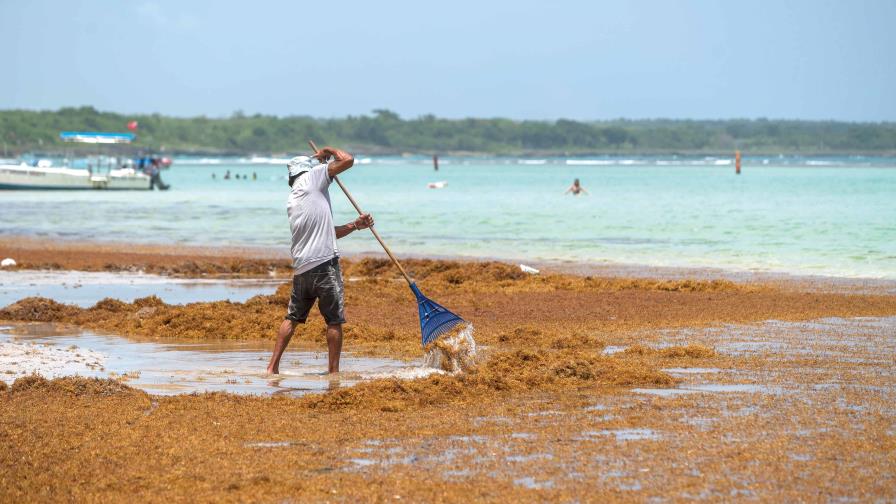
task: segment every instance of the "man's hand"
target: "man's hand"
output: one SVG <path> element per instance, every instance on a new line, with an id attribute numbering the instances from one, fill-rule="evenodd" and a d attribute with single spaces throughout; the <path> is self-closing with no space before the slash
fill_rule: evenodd
<path id="1" fill-rule="evenodd" d="M 341 173 L 353 166 L 354 160 L 351 154 L 343 150 L 327 146 L 319 150 L 314 155 L 321 163 L 325 163 L 332 156 L 334 160 L 328 164 L 328 174 L 331 179 Z"/>
<path id="2" fill-rule="evenodd" d="M 319 162 L 324 163 L 327 161 L 332 154 L 332 149 L 328 147 L 324 147 L 316 152 L 312 157 L 318 159 Z"/>
<path id="3" fill-rule="evenodd" d="M 337 239 L 344 237 L 356 230 L 367 229 L 374 225 L 374 220 L 370 214 L 363 214 L 353 221 L 347 224 L 334 227 Z"/>
<path id="4" fill-rule="evenodd" d="M 374 221 L 372 217 L 369 213 L 365 213 L 358 217 L 353 223 L 355 229 L 366 229 L 374 225 Z"/>

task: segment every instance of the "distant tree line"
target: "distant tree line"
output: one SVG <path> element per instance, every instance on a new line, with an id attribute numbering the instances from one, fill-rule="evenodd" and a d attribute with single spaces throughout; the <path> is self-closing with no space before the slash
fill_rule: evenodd
<path id="1" fill-rule="evenodd" d="M 63 151 L 58 132 L 64 130 L 125 131 L 128 121 L 135 120 L 139 123 L 137 146 L 146 149 L 185 153 L 232 154 L 263 153 L 286 153 L 304 150 L 306 139 L 313 139 L 319 144 L 340 144 L 364 153 L 413 153 L 551 154 L 724 153 L 739 149 L 747 153 L 823 154 L 828 153 L 896 154 L 896 123 L 865 123 L 755 119 L 711 120 L 617 120 L 586 122 L 567 120 L 547 121 L 492 119 L 444 119 L 429 115 L 405 120 L 389 110 L 375 110 L 372 114 L 330 119 L 296 116 L 282 117 L 236 112 L 229 118 L 171 117 L 159 115 L 128 115 L 98 111 L 91 106 L 47 111 L 13 110 L 0 111 L 0 141 L 7 153 L 16 154 L 32 151 Z"/>

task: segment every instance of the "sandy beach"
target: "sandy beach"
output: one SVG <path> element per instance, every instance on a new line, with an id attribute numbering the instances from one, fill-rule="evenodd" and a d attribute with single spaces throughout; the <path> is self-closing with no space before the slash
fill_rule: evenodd
<path id="1" fill-rule="evenodd" d="M 0 85 L 0 503 L 613 503 L 896 503 L 896 66 L 889 64 L 896 41 L 896 2 L 587 2 L 221 2 L 0 2 L 11 57 Z"/>
<path id="2" fill-rule="evenodd" d="M 529 276 L 513 264 L 420 259 L 406 264 L 426 293 L 473 322 L 480 351 L 476 366 L 466 372 L 411 379 L 392 377 L 357 380 L 349 366 L 320 393 L 247 395 L 220 392 L 162 396 L 130 386 L 127 378 L 18 378 L 0 394 L 0 460 L 5 469 L 0 492 L 18 502 L 44 500 L 167 500 L 188 494 L 199 500 L 326 501 L 605 500 L 893 500 L 896 436 L 894 428 L 896 297 L 883 288 L 860 294 L 805 281 L 794 282 L 580 275 L 548 270 Z M 171 306 L 154 297 L 127 302 L 106 300 L 85 308 L 32 297 L 1 309 L 0 320 L 12 326 L 49 323 L 137 340 L 270 342 L 287 301 L 286 283 L 273 294 L 255 296 L 242 303 L 222 301 Z M 0 255 L 16 257 L 20 268 L 158 273 L 182 278 L 215 276 L 289 278 L 288 262 L 269 251 L 75 243 L 53 244 L 32 239 L 0 241 Z M 419 328 L 411 295 L 387 261 L 370 257 L 343 259 L 347 301 L 346 350 L 359 358 L 420 359 Z M 0 365 L 11 371 L 22 354 L 39 352 L 48 370 L 65 349 L 7 342 Z M 324 350 L 324 323 L 316 312 L 294 337 L 298 348 Z M 102 366 L 102 356 L 82 351 L 83 366 Z"/>

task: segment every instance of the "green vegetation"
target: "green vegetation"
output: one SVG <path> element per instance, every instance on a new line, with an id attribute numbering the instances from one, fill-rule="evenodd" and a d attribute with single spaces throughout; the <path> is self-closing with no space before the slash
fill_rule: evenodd
<path id="1" fill-rule="evenodd" d="M 738 148 L 752 154 L 796 153 L 801 154 L 849 153 L 896 154 L 896 123 L 854 123 L 825 121 L 755 120 L 624 120 L 581 122 L 567 120 L 549 121 L 518 121 L 506 119 L 441 119 L 430 115 L 405 120 L 389 110 L 377 110 L 370 115 L 331 119 L 320 119 L 303 116 L 281 117 L 235 113 L 229 118 L 182 118 L 153 115 L 126 115 L 97 111 L 92 106 L 48 111 L 0 110 L 0 141 L 11 154 L 33 151 L 57 151 L 63 148 L 57 134 L 62 130 L 126 131 L 127 121 L 139 120 L 139 147 L 156 150 L 163 148 L 170 152 L 234 154 L 257 153 L 282 153 L 305 149 L 305 139 L 313 139 L 319 143 L 339 144 L 364 153 L 437 152 L 462 152 L 500 154 L 677 153 L 726 153 Z"/>

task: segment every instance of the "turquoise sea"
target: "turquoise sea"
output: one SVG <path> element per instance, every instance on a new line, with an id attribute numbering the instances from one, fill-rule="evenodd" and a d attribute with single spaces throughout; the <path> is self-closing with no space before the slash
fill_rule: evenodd
<path id="1" fill-rule="evenodd" d="M 572 261 L 593 265 L 609 264 L 717 268 L 788 273 L 896 279 L 896 158 L 745 158 L 742 176 L 736 176 L 731 159 L 671 157 L 518 159 L 502 158 L 442 158 L 437 173 L 428 157 L 365 157 L 341 178 L 363 207 L 375 216 L 380 233 L 399 256 L 456 256 L 501 258 L 519 262 Z M 173 244 L 282 246 L 285 255 L 289 237 L 285 208 L 287 192 L 285 160 L 262 158 L 178 158 L 162 178 L 173 186 L 168 192 L 36 191 L 0 191 L 0 234 Z M 339 242 L 343 253 L 378 252 L 378 245 L 369 233 L 357 233 Z M 337 222 L 352 220 L 354 212 L 335 184 L 330 188 Z M 575 197 L 563 194 L 576 176 L 591 195 Z M 221 180 L 226 170 L 249 178 Z M 447 181 L 443 189 L 427 189 L 428 182 Z"/>

